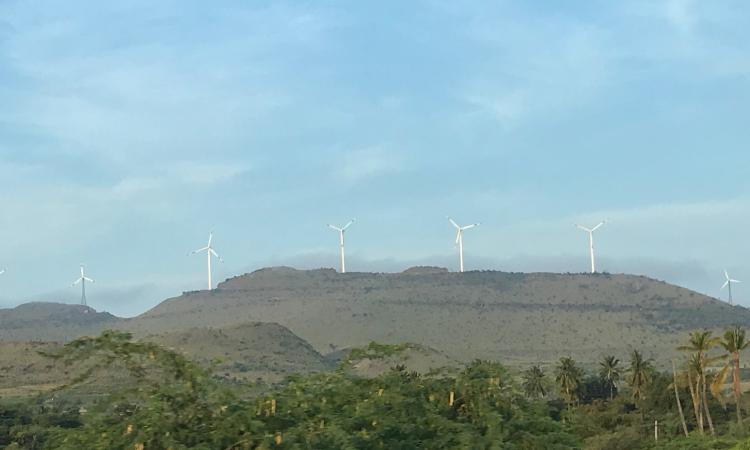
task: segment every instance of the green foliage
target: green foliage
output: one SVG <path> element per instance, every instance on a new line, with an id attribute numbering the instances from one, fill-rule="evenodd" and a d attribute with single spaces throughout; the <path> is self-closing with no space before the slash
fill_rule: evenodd
<path id="1" fill-rule="evenodd" d="M 623 373 L 615 356 L 603 358 L 596 373 L 587 373 L 571 358 L 561 358 L 553 372 L 561 395 L 548 391 L 546 373 L 536 365 L 517 375 L 498 362 L 476 360 L 454 375 L 443 373 L 422 375 L 399 366 L 371 379 L 354 375 L 345 365 L 334 371 L 289 377 L 284 384 L 258 396 L 251 386 L 225 383 L 180 354 L 152 343 L 136 341 L 127 333 L 108 331 L 99 336 L 77 339 L 49 356 L 84 370 L 73 384 L 80 385 L 114 367 L 126 374 L 128 383 L 91 406 L 65 401 L 55 393 L 55 400 L 43 397 L 30 403 L 0 404 L 0 447 L 20 449 L 174 449 L 238 449 L 392 450 L 431 449 L 568 449 L 579 448 L 608 450 L 663 449 L 750 449 L 747 422 L 735 420 L 735 410 L 726 408 L 714 398 L 700 397 L 714 421 L 716 436 L 700 432 L 684 382 L 678 382 L 691 435 L 684 437 L 676 408 L 672 373 L 660 373 L 639 351 L 633 351 L 625 380 L 631 388 L 616 396 L 613 387 Z M 689 347 L 693 387 L 706 388 L 696 376 L 710 375 L 706 365 L 714 360 L 708 354 L 717 343 L 707 332 L 693 333 Z M 355 358 L 381 359 L 400 353 L 410 346 L 372 344 L 351 353 Z M 654 441 L 654 423 L 659 420 L 659 442 Z"/>
<path id="2" fill-rule="evenodd" d="M 401 353 L 412 346 L 409 344 L 400 344 L 396 345 L 382 344 L 375 342 L 371 342 L 367 347 L 351 349 L 343 364 L 349 364 L 353 361 L 356 361 L 364 359 L 381 359 Z"/>
<path id="3" fill-rule="evenodd" d="M 547 393 L 545 375 L 542 369 L 538 366 L 532 366 L 523 373 L 523 382 L 522 386 L 526 396 L 531 399 L 537 399 L 545 397 Z"/>
<path id="4" fill-rule="evenodd" d="M 602 358 L 601 362 L 599 364 L 599 376 L 609 390 L 610 392 L 610 400 L 614 399 L 613 398 L 622 374 L 622 370 L 619 364 L 620 362 L 614 355 L 609 355 Z"/>
<path id="5" fill-rule="evenodd" d="M 498 363 L 483 361 L 473 362 L 455 377 L 426 377 L 397 368 L 375 378 L 360 378 L 341 370 L 314 375 L 293 377 L 282 387 L 259 398 L 244 400 L 235 397 L 228 388 L 179 354 L 150 343 L 136 342 L 126 333 L 106 332 L 96 338 L 79 338 L 51 356 L 71 364 L 83 364 L 89 369 L 76 381 L 81 384 L 107 366 L 121 364 L 131 376 L 132 382 L 124 390 L 113 393 L 85 414 L 75 417 L 81 420 L 69 427 L 45 426 L 22 419 L 24 426 L 10 433 L 14 443 L 22 448 L 69 449 L 293 449 L 450 449 L 454 448 L 553 449 L 579 448 L 578 441 L 553 419 L 544 405 L 525 401 L 508 370 Z M 370 345 L 368 352 L 388 353 L 394 348 Z"/>
<path id="6" fill-rule="evenodd" d="M 579 388 L 584 374 L 573 359 L 569 357 L 562 357 L 555 369 L 555 379 L 565 400 L 570 404 L 577 402 L 579 398 Z"/>

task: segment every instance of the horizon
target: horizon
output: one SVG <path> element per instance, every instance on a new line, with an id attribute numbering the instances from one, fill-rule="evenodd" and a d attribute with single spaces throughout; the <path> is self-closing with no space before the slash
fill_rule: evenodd
<path id="1" fill-rule="evenodd" d="M 459 6 L 445 0 L 369 4 L 276 2 L 173 5 L 138 1 L 123 5 L 75 1 L 57 5 L 11 0 L 0 4 L 0 158 L 5 245 L 0 260 L 0 308 L 40 299 L 76 304 L 81 291 L 70 287 L 82 261 L 96 283 L 87 289 L 88 303 L 123 317 L 205 284 L 205 260 L 186 253 L 203 245 L 211 229 L 224 264 L 214 264 L 215 278 L 280 264 L 303 268 L 338 265 L 338 241 L 325 224 L 359 219 L 347 233 L 347 267 L 353 271 L 396 271 L 417 265 L 458 266 L 453 229 L 444 218 L 449 214 L 460 223 L 483 223 L 465 235 L 465 268 L 528 272 L 580 272 L 589 267 L 586 237 L 572 225 L 610 220 L 595 236 L 598 270 L 648 275 L 725 301 L 724 270 L 739 281 L 749 279 L 747 227 L 750 222 L 750 186 L 744 168 L 750 166 L 746 120 L 750 106 L 750 5 L 737 1 L 710 3 L 683 0 L 542 4 L 470 2 Z M 735 304 L 750 305 L 744 283 L 732 287 Z"/>

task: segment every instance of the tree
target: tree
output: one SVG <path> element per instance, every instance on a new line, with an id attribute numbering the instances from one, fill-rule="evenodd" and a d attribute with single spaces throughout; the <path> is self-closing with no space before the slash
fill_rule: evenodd
<path id="1" fill-rule="evenodd" d="M 523 374 L 523 380 L 522 387 L 527 397 L 534 399 L 542 398 L 546 396 L 545 381 L 545 375 L 542 369 L 537 364 L 528 369 Z"/>
<path id="2" fill-rule="evenodd" d="M 731 357 L 732 373 L 732 390 L 734 394 L 734 403 L 737 410 L 737 423 L 742 425 L 742 414 L 740 409 L 742 397 L 742 392 L 740 372 L 740 352 L 750 346 L 750 342 L 745 337 L 745 330 L 737 326 L 724 332 L 724 338 L 720 343 Z"/>
<path id="3" fill-rule="evenodd" d="M 628 371 L 629 375 L 628 382 L 632 391 L 632 396 L 637 406 L 644 397 L 644 389 L 650 381 L 653 368 L 651 360 L 646 360 L 638 350 L 633 350 L 631 354 L 630 365 Z"/>
<path id="4" fill-rule="evenodd" d="M 578 388 L 581 382 L 583 375 L 583 371 L 577 366 L 575 361 L 569 357 L 562 357 L 559 361 L 555 369 L 555 378 L 568 405 L 572 405 L 578 398 Z"/>
<path id="5" fill-rule="evenodd" d="M 683 431 L 686 437 L 689 435 L 685 418 L 679 394 L 679 388 L 676 367 L 674 360 L 672 360 L 672 368 L 673 380 L 672 385 L 674 389 L 675 398 L 680 418 Z"/>
<path id="6" fill-rule="evenodd" d="M 729 374 L 732 373 L 732 394 L 734 397 L 735 410 L 737 414 L 737 423 L 742 425 L 742 417 L 741 406 L 742 392 L 740 370 L 740 352 L 746 349 L 750 343 L 745 337 L 745 330 L 737 326 L 724 332 L 724 338 L 718 343 L 728 353 L 722 356 L 728 360 L 724 366 L 714 378 L 711 384 L 711 391 L 723 404 L 724 400 L 721 394 Z"/>
<path id="7" fill-rule="evenodd" d="M 712 336 L 712 332 L 709 330 L 690 332 L 688 345 L 678 347 L 678 350 L 692 352 L 693 356 L 691 367 L 696 373 L 697 378 L 696 383 L 696 394 L 699 399 L 699 406 L 702 406 L 702 412 L 705 412 L 705 416 L 712 434 L 715 434 L 713 423 L 708 404 L 707 393 L 707 380 L 706 371 L 709 364 L 720 358 L 709 358 L 708 352 L 719 344 L 720 338 Z"/>
<path id="8" fill-rule="evenodd" d="M 610 400 L 612 400 L 614 396 L 614 391 L 617 386 L 617 384 L 620 380 L 622 370 L 619 366 L 618 368 L 620 360 L 611 355 L 610 355 L 604 357 L 600 363 L 599 375 L 603 382 L 609 387 L 610 393 Z"/>

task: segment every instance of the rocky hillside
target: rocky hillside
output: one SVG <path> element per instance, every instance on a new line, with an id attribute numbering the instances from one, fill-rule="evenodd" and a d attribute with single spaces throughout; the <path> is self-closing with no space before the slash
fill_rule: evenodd
<path id="1" fill-rule="evenodd" d="M 688 331 L 698 328 L 719 328 L 735 324 L 750 326 L 750 311 L 667 283 L 639 276 L 598 274 L 572 274 L 480 272 L 451 273 L 433 268 L 411 270 L 398 274 L 353 273 L 339 274 L 332 270 L 301 271 L 282 267 L 261 270 L 227 280 L 215 290 L 192 292 L 166 301 L 139 317 L 123 322 L 119 326 L 143 335 L 155 330 L 175 332 L 198 326 L 225 327 L 246 322 L 274 322 L 284 326 L 313 345 L 319 353 L 329 353 L 343 348 L 366 345 L 372 341 L 394 344 L 408 342 L 423 345 L 445 353 L 448 357 L 463 361 L 479 358 L 499 359 L 507 362 L 552 361 L 563 355 L 571 355 L 583 361 L 592 361 L 605 353 L 623 355 L 634 347 L 655 354 L 671 353 Z"/>

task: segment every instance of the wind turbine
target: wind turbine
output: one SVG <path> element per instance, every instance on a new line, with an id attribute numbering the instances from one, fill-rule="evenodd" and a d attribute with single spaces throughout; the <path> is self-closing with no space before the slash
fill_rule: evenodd
<path id="1" fill-rule="evenodd" d="M 606 220 L 601 222 L 593 228 L 588 228 L 583 226 L 579 224 L 576 224 L 576 227 L 580 229 L 589 233 L 589 245 L 591 265 L 591 273 L 596 273 L 595 263 L 594 248 L 593 233 L 602 226 L 606 223 Z"/>
<path id="2" fill-rule="evenodd" d="M 455 242 L 459 247 L 460 272 L 464 272 L 464 267 L 463 244 L 463 232 L 467 230 L 475 227 L 479 225 L 479 223 L 463 226 L 459 226 L 451 217 L 447 217 L 450 223 L 456 228 L 457 232 L 456 238 Z"/>
<path id="3" fill-rule="evenodd" d="M 206 246 L 190 253 L 190 255 L 197 254 L 205 251 L 207 255 L 207 262 L 208 284 L 208 290 L 213 290 L 212 279 L 212 270 L 211 266 L 212 256 L 216 257 L 220 261 L 218 262 L 223 262 L 223 260 L 215 251 L 212 246 L 213 233 L 210 231 L 208 242 Z"/>
<path id="4" fill-rule="evenodd" d="M 340 239 L 340 249 L 341 269 L 341 273 L 346 273 L 345 256 L 345 240 L 344 235 L 347 229 L 354 223 L 356 219 L 351 219 L 344 227 L 339 227 L 329 224 L 328 223 L 328 227 L 338 232 Z"/>
<path id="5" fill-rule="evenodd" d="M 741 281 L 734 279 L 731 278 L 726 270 L 724 272 L 726 280 L 724 284 L 723 284 L 721 288 L 722 290 L 726 287 L 728 287 L 728 299 L 729 305 L 733 305 L 732 294 L 732 283 L 741 283 Z"/>
<path id="6" fill-rule="evenodd" d="M 83 263 L 80 266 L 80 276 L 77 280 L 72 283 L 72 287 L 79 284 L 81 285 L 81 305 L 87 306 L 85 285 L 87 281 L 93 283 L 95 283 L 93 279 L 86 277 Z"/>

